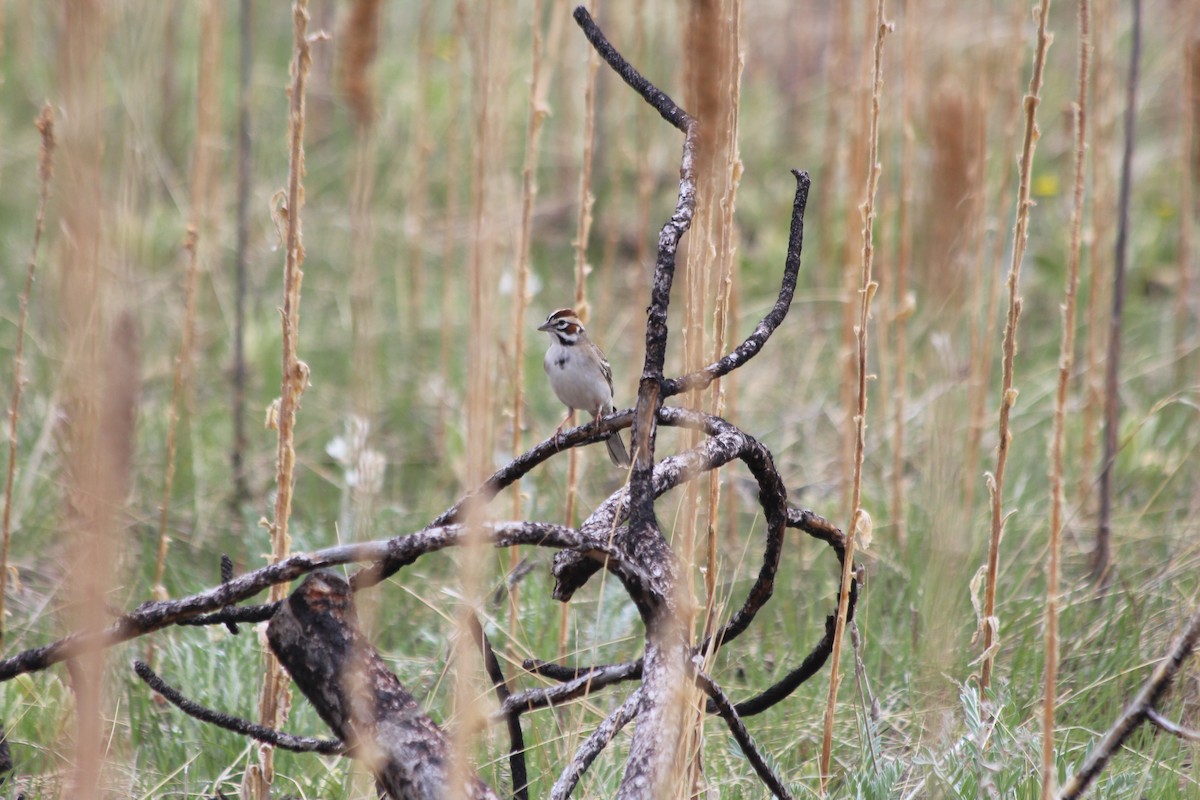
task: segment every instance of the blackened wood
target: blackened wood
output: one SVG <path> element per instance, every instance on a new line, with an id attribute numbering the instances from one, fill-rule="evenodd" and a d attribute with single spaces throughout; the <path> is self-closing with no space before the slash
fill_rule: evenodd
<path id="1" fill-rule="evenodd" d="M 396 800 L 442 800 L 451 779 L 447 772 L 451 763 L 448 736 L 421 708 L 360 631 L 349 582 L 333 572 L 321 571 L 310 574 L 280 607 L 268 625 L 267 634 L 271 649 L 324 721 L 338 737 L 349 744 L 356 757 L 363 758 L 379 784 Z M 494 792 L 474 775 L 467 782 L 466 797 L 472 800 L 498 799 Z"/>

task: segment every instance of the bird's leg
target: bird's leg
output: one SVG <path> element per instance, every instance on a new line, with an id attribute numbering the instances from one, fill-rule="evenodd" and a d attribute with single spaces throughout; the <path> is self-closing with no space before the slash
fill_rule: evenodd
<path id="1" fill-rule="evenodd" d="M 575 414 L 575 409 L 568 409 L 568 413 L 565 419 L 559 425 L 554 433 L 553 437 L 556 450 L 560 448 L 559 441 L 562 429 L 570 422 L 572 422 Z"/>

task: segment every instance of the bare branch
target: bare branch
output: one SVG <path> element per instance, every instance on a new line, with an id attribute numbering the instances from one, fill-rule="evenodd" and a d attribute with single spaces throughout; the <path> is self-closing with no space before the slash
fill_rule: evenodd
<path id="1" fill-rule="evenodd" d="M 639 688 L 620 706 L 607 717 L 578 749 L 565 770 L 560 775 L 551 789 L 550 800 L 566 800 L 574 789 L 579 779 L 595 759 L 612 740 L 618 732 L 636 716 L 643 697 L 643 690 Z"/>
<path id="2" fill-rule="evenodd" d="M 349 754 L 346 743 L 338 739 L 324 739 L 291 735 L 230 715 L 207 708 L 189 699 L 178 690 L 168 684 L 146 664 L 136 659 L 133 663 L 134 672 L 152 689 L 185 713 L 194 718 L 240 735 L 249 737 L 292 752 L 315 752 L 328 755 L 335 754 Z"/>
<path id="3" fill-rule="evenodd" d="M 697 684 L 709 695 L 711 703 L 728 726 L 739 746 L 759 776 L 777 798 L 788 800 L 793 796 L 772 769 L 758 749 L 733 705 L 718 684 L 701 671 L 697 670 L 694 677 Z"/>
<path id="4" fill-rule="evenodd" d="M 1167 655 L 1155 668 L 1151 676 L 1133 700 L 1095 747 L 1086 760 L 1058 793 L 1059 800 L 1068 800 L 1081 796 L 1130 734 L 1147 719 L 1169 687 L 1185 659 L 1193 652 L 1200 637 L 1200 607 L 1193 614 L 1184 631 L 1176 641 Z"/>
<path id="5" fill-rule="evenodd" d="M 707 387 L 710 383 L 743 365 L 758 353 L 788 313 L 796 287 L 801 260 L 804 226 L 804 218 L 811 181 L 807 172 L 793 171 L 797 184 L 793 208 L 787 256 L 781 286 L 775 303 L 770 311 L 758 324 L 752 334 L 732 351 L 717 361 L 697 371 L 676 379 L 668 379 L 663 382 L 663 393 L 664 397 Z"/>

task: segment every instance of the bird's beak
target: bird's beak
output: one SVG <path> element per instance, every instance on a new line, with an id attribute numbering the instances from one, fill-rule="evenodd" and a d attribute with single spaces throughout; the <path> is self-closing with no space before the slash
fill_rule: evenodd
<path id="1" fill-rule="evenodd" d="M 552 328 L 549 322 L 547 322 L 538 327 L 537 331 L 548 331 Z"/>

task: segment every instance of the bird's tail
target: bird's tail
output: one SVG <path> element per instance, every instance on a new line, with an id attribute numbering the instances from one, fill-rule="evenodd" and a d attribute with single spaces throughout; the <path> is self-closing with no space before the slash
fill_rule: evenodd
<path id="1" fill-rule="evenodd" d="M 607 439 L 606 444 L 607 451 L 610 458 L 614 465 L 621 467 L 629 467 L 631 462 L 627 451 L 619 432 L 613 434 Z"/>

